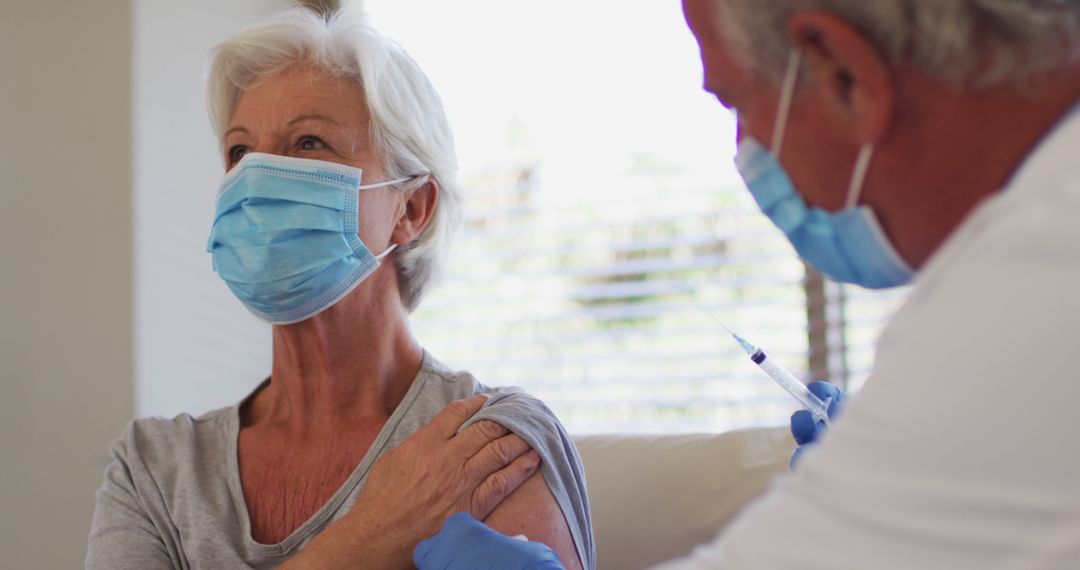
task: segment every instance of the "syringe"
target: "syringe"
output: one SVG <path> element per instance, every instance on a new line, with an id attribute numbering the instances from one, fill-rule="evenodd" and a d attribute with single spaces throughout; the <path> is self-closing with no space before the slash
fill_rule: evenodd
<path id="1" fill-rule="evenodd" d="M 823 401 L 815 395 L 797 378 L 781 366 L 769 358 L 763 350 L 753 345 L 738 335 L 728 329 L 734 338 L 750 357 L 763 371 L 810 411 L 815 422 L 823 422 L 826 426 L 830 425 L 828 414 L 828 408 L 830 401 Z"/>

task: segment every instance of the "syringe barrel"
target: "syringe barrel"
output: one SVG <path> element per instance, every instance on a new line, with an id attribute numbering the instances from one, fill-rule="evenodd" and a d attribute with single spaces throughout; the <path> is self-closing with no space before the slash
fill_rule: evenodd
<path id="1" fill-rule="evenodd" d="M 800 402 L 805 407 L 813 412 L 827 413 L 826 405 L 808 389 L 806 385 L 785 369 L 761 353 L 762 359 L 758 359 L 756 354 L 752 357 L 762 370 Z"/>

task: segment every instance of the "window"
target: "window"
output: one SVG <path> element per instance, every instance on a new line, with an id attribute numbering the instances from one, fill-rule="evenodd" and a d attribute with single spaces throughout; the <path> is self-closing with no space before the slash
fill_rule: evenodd
<path id="1" fill-rule="evenodd" d="M 733 167 L 735 119 L 702 90 L 698 52 L 677 3 L 552 0 L 541 3 L 511 3 L 494 0 L 366 0 L 363 5 L 381 31 L 409 49 L 443 96 L 455 132 L 466 194 L 466 219 L 452 247 L 450 273 L 413 316 L 414 330 L 424 346 L 451 367 L 471 370 L 484 383 L 521 386 L 548 402 L 573 432 L 644 432 L 715 431 L 747 426 L 785 423 L 794 406 L 790 398 L 761 374 L 725 333 L 718 319 L 763 346 L 793 372 L 812 370 L 840 381 L 864 377 L 880 322 L 894 300 L 810 279 L 786 240 L 757 209 Z"/>

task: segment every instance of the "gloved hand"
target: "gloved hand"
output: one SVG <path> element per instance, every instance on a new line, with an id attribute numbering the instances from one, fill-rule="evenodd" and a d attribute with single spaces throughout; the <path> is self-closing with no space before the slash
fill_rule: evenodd
<path id="1" fill-rule="evenodd" d="M 449 518 L 437 535 L 420 543 L 413 552 L 413 561 L 419 570 L 565 570 L 556 553 L 543 543 L 514 539 L 491 529 L 466 513 L 457 513 Z"/>
<path id="2" fill-rule="evenodd" d="M 816 422 L 808 410 L 800 410 L 791 415 L 791 431 L 798 446 L 793 453 L 789 466 L 794 469 L 799 458 L 807 446 L 815 442 L 826 427 L 824 422 Z M 828 382 L 816 381 L 808 385 L 809 390 L 820 399 L 828 402 L 828 415 L 831 420 L 837 417 L 841 412 L 847 400 L 846 394 L 838 388 Z"/>

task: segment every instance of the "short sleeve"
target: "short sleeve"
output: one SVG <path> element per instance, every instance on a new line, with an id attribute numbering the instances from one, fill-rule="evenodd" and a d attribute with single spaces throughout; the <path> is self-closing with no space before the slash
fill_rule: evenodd
<path id="1" fill-rule="evenodd" d="M 164 542 L 158 529 L 151 519 L 137 491 L 131 458 L 132 429 L 130 425 L 124 436 L 111 444 L 109 449 L 111 460 L 106 470 L 104 482 L 97 492 L 85 562 L 87 570 L 108 569 L 165 569 L 178 568 Z M 136 460 L 135 471 L 139 468 Z"/>
<path id="2" fill-rule="evenodd" d="M 566 519 L 580 559 L 588 570 L 595 568 L 596 556 L 583 464 L 573 441 L 552 411 L 541 401 L 516 388 L 499 388 L 490 394 L 491 398 L 480 412 L 470 419 L 462 428 L 482 420 L 496 421 L 523 439 L 541 455 L 541 470 L 547 484 L 558 503 Z"/>

